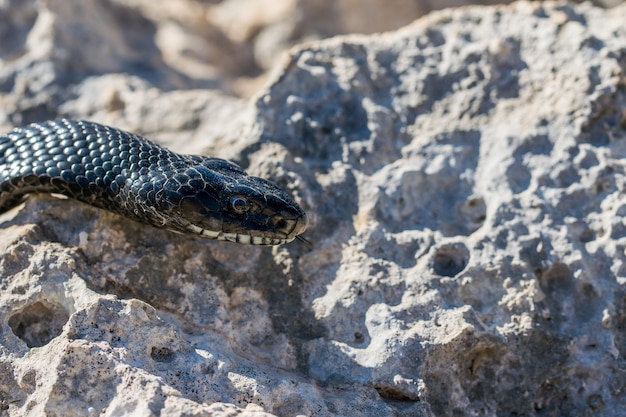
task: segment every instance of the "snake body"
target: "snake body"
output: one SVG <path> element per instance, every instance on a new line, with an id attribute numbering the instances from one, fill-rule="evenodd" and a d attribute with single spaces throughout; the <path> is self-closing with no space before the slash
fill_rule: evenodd
<path id="1" fill-rule="evenodd" d="M 157 227 L 214 239 L 258 245 L 275 245 L 289 242 L 303 233 L 307 225 L 307 215 L 286 193 L 269 181 L 246 174 L 239 166 L 223 159 L 174 153 L 138 135 L 88 121 L 61 119 L 20 127 L 0 137 L 0 212 L 18 204 L 28 193 L 57 193 Z"/>

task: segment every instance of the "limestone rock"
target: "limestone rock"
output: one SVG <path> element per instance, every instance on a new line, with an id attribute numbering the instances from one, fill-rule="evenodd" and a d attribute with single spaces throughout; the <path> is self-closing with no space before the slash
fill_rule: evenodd
<path id="1" fill-rule="evenodd" d="M 271 249 L 209 241 L 155 229 L 70 200 L 36 195 L 0 218 L 0 416 L 149 415 L 178 416 L 291 416 L 622 415 L 626 405 L 624 392 L 626 345 L 626 210 L 623 202 L 626 183 L 626 5 L 606 10 L 583 4 L 520 2 L 513 5 L 439 11 L 399 30 L 380 35 L 339 37 L 293 48 L 285 65 L 253 103 L 195 88 L 197 80 L 170 67 L 155 43 L 151 52 L 121 38 L 132 35 L 137 25 L 94 25 L 86 43 L 107 35 L 97 51 L 81 50 L 68 39 L 71 10 L 102 10 L 107 23 L 120 3 L 43 1 L 46 12 L 37 13 L 35 2 L 3 3 L 22 12 L 4 16 L 18 36 L 0 50 L 0 125 L 58 116 L 85 117 L 140 132 L 178 151 L 205 152 L 235 160 L 252 173 L 271 179 L 292 193 L 310 214 L 309 246 L 297 242 Z M 132 22 L 159 19 L 138 2 L 130 4 Z M 77 62 L 93 55 L 108 57 L 109 62 Z M 136 57 L 147 65 L 138 71 Z"/>

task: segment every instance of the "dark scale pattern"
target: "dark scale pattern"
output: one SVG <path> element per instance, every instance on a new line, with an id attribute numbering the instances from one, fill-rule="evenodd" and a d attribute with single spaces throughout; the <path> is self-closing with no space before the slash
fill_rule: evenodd
<path id="1" fill-rule="evenodd" d="M 305 230 L 307 221 L 305 213 L 287 194 L 268 181 L 248 175 L 236 165 L 222 159 L 198 156 L 179 155 L 161 147 L 140 136 L 97 123 L 62 119 L 17 128 L 0 138 L 0 211 L 18 204 L 27 193 L 58 193 L 110 211 L 122 214 L 135 220 L 176 231 L 199 234 L 205 237 L 254 244 L 279 244 L 292 240 Z"/>

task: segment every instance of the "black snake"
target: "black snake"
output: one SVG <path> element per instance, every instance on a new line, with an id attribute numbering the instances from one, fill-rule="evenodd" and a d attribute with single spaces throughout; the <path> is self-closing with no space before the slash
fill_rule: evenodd
<path id="1" fill-rule="evenodd" d="M 275 245 L 289 242 L 303 233 L 307 225 L 307 215 L 286 193 L 269 181 L 248 175 L 237 165 L 219 158 L 177 154 L 159 146 L 140 136 L 93 122 L 62 119 L 20 127 L 0 137 L 0 211 L 4 211 L 20 202 L 27 193 L 58 193 L 157 227 L 219 240 L 260 245 Z"/>

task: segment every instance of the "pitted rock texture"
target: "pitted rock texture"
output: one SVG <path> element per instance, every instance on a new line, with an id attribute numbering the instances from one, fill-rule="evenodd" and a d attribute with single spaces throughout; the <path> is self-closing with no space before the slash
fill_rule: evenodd
<path id="1" fill-rule="evenodd" d="M 521 2 L 505 6 L 438 11 L 402 29 L 381 35 L 340 37 L 291 49 L 288 61 L 252 104 L 203 90 L 176 90 L 177 75 L 170 79 L 166 61 L 146 60 L 149 71 L 117 73 L 117 67 L 98 69 L 106 74 L 75 72 L 61 89 L 56 82 L 39 84 L 20 71 L 25 60 L 6 61 L 1 74 L 23 74 L 34 90 L 20 101 L 17 92 L 0 83 L 1 99 L 18 107 L 0 107 L 0 120 L 13 121 L 40 115 L 83 117 L 136 131 L 180 151 L 196 150 L 235 160 L 253 174 L 271 179 L 290 192 L 310 215 L 309 246 L 297 243 L 267 249 L 205 240 L 154 229 L 71 200 L 37 195 L 0 217 L 0 415 L 323 416 L 593 415 L 620 416 L 626 407 L 626 232 L 626 75 L 626 5 L 605 11 L 587 4 Z"/>

